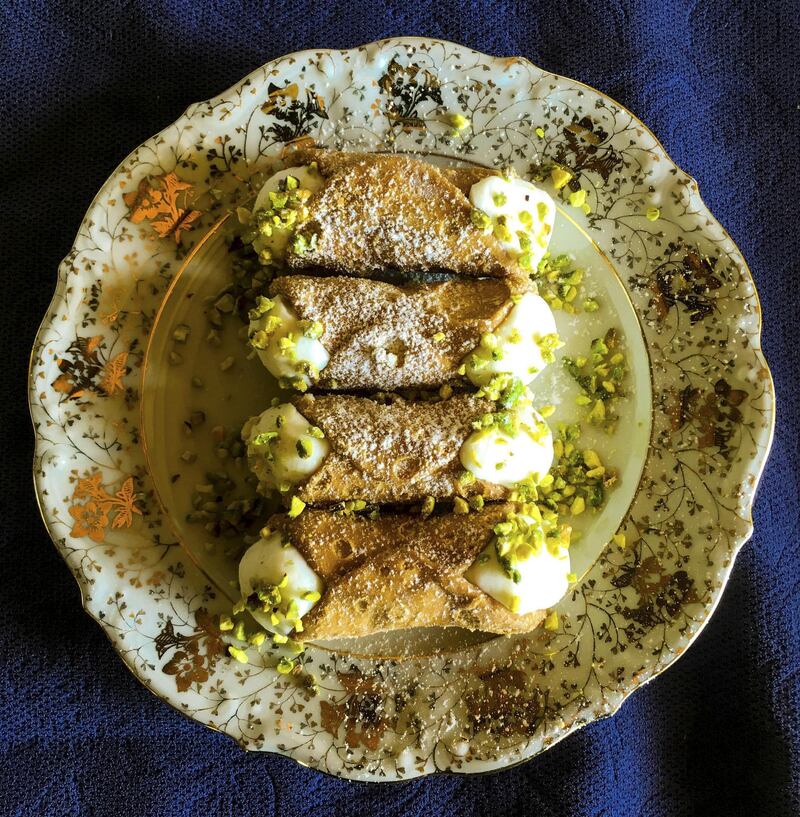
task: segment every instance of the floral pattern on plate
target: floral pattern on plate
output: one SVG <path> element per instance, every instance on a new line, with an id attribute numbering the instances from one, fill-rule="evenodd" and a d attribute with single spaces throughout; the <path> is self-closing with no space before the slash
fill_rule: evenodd
<path id="1" fill-rule="evenodd" d="M 229 734 L 246 748 L 278 752 L 321 770 L 357 780 L 405 779 L 438 771 L 482 772 L 528 759 L 591 720 L 613 713 L 631 692 L 666 668 L 696 638 L 719 598 L 738 550 L 750 535 L 752 498 L 771 442 L 775 400 L 770 374 L 760 350 L 760 307 L 748 269 L 728 235 L 707 211 L 694 182 L 674 165 L 653 135 L 622 106 L 582 84 L 543 71 L 521 58 L 496 59 L 444 41 L 412 39 L 382 41 L 348 51 L 308 51 L 273 60 L 215 99 L 191 105 L 179 120 L 130 154 L 98 193 L 58 274 L 56 293 L 37 336 L 30 371 L 30 402 L 36 437 L 35 477 L 40 508 L 52 538 L 81 586 L 85 608 L 103 628 L 127 665 L 156 694 L 189 717 Z M 308 140 L 339 149 L 415 151 L 516 167 L 523 175 L 556 161 L 572 173 L 565 193 L 584 191 L 590 212 L 575 216 L 621 274 L 641 321 L 652 369 L 653 423 L 650 452 L 638 490 L 621 527 L 627 546 L 608 545 L 600 560 L 560 604 L 548 630 L 476 644 L 455 654 L 400 661 L 359 658 L 310 648 L 300 661 L 317 685 L 276 672 L 277 657 L 266 651 L 260 662 L 242 665 L 228 657 L 215 619 L 228 602 L 187 559 L 162 518 L 141 449 L 139 401 L 143 349 L 166 290 L 190 249 L 216 220 L 253 195 L 250 184 L 292 145 Z M 453 131 L 452 112 L 468 118 L 468 127 Z"/>

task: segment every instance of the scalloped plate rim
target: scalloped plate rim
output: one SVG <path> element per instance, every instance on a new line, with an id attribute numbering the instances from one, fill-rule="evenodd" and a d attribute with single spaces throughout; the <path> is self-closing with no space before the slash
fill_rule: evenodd
<path id="1" fill-rule="evenodd" d="M 751 538 L 754 530 L 753 507 L 774 439 L 777 410 L 777 403 L 774 380 L 762 348 L 763 312 L 754 278 L 746 259 L 730 234 L 714 215 L 702 197 L 698 180 L 677 164 L 653 130 L 626 106 L 607 94 L 582 81 L 550 71 L 521 56 L 503 57 L 487 54 L 471 47 L 440 38 L 402 37 L 384 38 L 344 49 L 326 48 L 309 48 L 279 55 L 256 67 L 244 77 L 208 99 L 190 103 L 176 119 L 136 146 L 114 167 L 88 205 L 80 225 L 95 208 L 110 183 L 124 166 L 143 148 L 178 125 L 191 119 L 191 113 L 197 106 L 222 101 L 272 63 L 289 57 L 320 56 L 331 53 L 353 53 L 364 49 L 439 44 L 465 50 L 491 62 L 512 60 L 524 63 L 543 73 L 585 88 L 615 105 L 652 138 L 666 160 L 693 187 L 707 218 L 721 229 L 742 262 L 743 268 L 752 285 L 752 294 L 758 306 L 757 329 L 754 335 L 758 342 L 752 349 L 766 371 L 771 398 L 769 407 L 770 423 L 767 440 L 750 462 L 754 469 L 754 481 L 748 489 L 746 530 L 734 538 L 730 561 L 725 568 L 721 586 L 693 633 L 688 646 L 698 638 L 715 612 L 729 580 L 736 559 L 741 549 Z M 120 652 L 98 616 L 88 606 L 84 584 L 68 564 L 80 591 L 82 611 L 98 624 L 124 665 L 151 694 L 191 721 L 231 738 L 242 749 L 287 757 L 302 766 L 339 779 L 358 779 L 345 774 L 337 774 L 275 749 L 260 749 L 247 745 L 247 738 L 235 736 L 217 726 L 200 721 L 152 688 Z M 79 237 L 79 232 L 70 250 L 57 267 L 56 286 L 35 334 L 29 358 L 27 400 L 32 423 L 36 423 L 32 398 L 35 391 L 33 382 L 34 356 L 42 345 L 42 336 L 52 312 L 64 294 L 65 282 L 62 272 Z M 622 693 L 620 699 L 607 711 L 589 720 L 574 723 L 548 742 L 543 752 L 574 732 L 593 722 L 606 719 L 616 714 L 629 697 L 667 669 L 685 653 L 685 649 L 674 655 L 667 664 Z M 435 768 L 431 771 L 382 782 L 404 782 L 433 774 L 489 774 L 526 763 L 537 756 L 539 751 L 508 764 L 496 759 L 493 768 L 483 770 Z M 42 487 L 36 467 L 46 449 L 36 438 L 33 456 L 33 474 L 34 492 L 41 519 L 57 552 L 64 559 L 56 541 L 57 537 L 42 503 Z"/>

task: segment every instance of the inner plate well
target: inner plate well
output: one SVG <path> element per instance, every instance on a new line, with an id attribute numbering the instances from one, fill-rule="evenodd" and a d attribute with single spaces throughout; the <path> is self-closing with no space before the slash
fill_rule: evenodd
<path id="1" fill-rule="evenodd" d="M 213 229 L 175 278 L 150 335 L 143 378 L 142 399 L 143 433 L 148 462 L 160 502 L 184 550 L 231 602 L 238 599 L 237 564 L 243 544 L 240 538 L 213 538 L 200 523 L 186 521 L 195 487 L 208 483 L 207 472 L 226 473 L 236 486 L 231 497 L 253 495 L 245 459 L 219 458 L 210 430 L 218 427 L 237 432 L 246 419 L 267 407 L 274 396 L 288 397 L 255 357 L 248 357 L 242 324 L 234 314 L 225 319 L 218 346 L 206 341 L 210 328 L 203 306 L 231 282 L 231 257 L 227 249 L 230 221 Z M 616 470 L 620 478 L 599 513 L 576 516 L 571 522 L 580 536 L 571 549 L 572 569 L 580 578 L 587 572 L 617 529 L 633 499 L 647 454 L 651 425 L 652 393 L 649 362 L 636 313 L 610 261 L 562 208 L 558 209 L 550 251 L 555 255 L 566 253 L 585 271 L 584 293 L 596 297 L 602 307 L 595 313 L 574 315 L 555 311 L 559 333 L 565 344 L 556 359 L 532 384 L 539 405 L 553 404 L 556 409 L 549 424 L 577 422 L 585 411 L 574 402 L 580 390 L 561 364 L 561 357 L 586 354 L 592 340 L 613 326 L 623 333 L 629 367 L 627 399 L 619 401 L 620 420 L 612 436 L 585 424 L 580 445 L 597 450 L 605 465 Z M 322 643 L 317 646 L 355 654 L 400 657 L 454 651 L 494 636 L 452 628 L 428 628 Z M 187 423 L 198 410 L 206 414 L 202 426 L 190 433 Z M 181 325 L 189 328 L 185 343 L 175 342 L 175 330 Z M 199 377 L 203 386 L 192 385 Z"/>

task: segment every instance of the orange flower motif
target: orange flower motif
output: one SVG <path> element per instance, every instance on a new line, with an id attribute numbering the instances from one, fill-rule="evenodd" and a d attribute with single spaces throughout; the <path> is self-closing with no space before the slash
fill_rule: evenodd
<path id="1" fill-rule="evenodd" d="M 262 105 L 261 109 L 263 113 L 268 114 L 277 108 L 288 106 L 290 100 L 296 100 L 298 95 L 298 86 L 295 82 L 285 87 L 280 88 L 270 85 L 267 101 Z"/>
<path id="2" fill-rule="evenodd" d="M 129 477 L 115 494 L 108 493 L 101 485 L 102 474 L 96 473 L 83 479 L 79 479 L 73 492 L 73 500 L 90 499 L 85 503 L 76 502 L 67 510 L 75 521 L 71 533 L 73 537 L 89 536 L 92 540 L 99 543 L 104 541 L 105 533 L 110 521 L 112 529 L 131 527 L 134 515 L 141 515 L 143 511 L 136 505 L 133 478 Z M 115 512 L 113 519 L 108 514 Z"/>
<path id="3" fill-rule="evenodd" d="M 122 379 L 127 373 L 127 368 L 126 364 L 128 356 L 128 352 L 122 352 L 106 363 L 104 367 L 102 379 L 100 383 L 100 387 L 109 397 L 117 392 L 124 390 Z"/>
<path id="4" fill-rule="evenodd" d="M 71 531 L 72 537 L 81 537 L 88 536 L 94 541 L 100 543 L 105 539 L 105 529 L 109 522 L 107 511 L 98 503 L 93 500 L 83 505 L 73 505 L 68 510 L 75 521 Z"/>
<path id="5" fill-rule="evenodd" d="M 345 726 L 345 741 L 350 748 L 354 749 L 362 745 L 372 750 L 376 750 L 386 729 L 394 726 L 396 718 L 386 718 L 384 710 L 384 692 L 375 679 L 365 677 L 359 673 L 338 673 L 338 677 L 349 697 L 336 705 L 323 700 L 320 704 L 321 710 L 321 727 L 336 737 L 341 725 Z"/>
<path id="6" fill-rule="evenodd" d="M 190 643 L 188 647 L 188 651 L 178 650 L 167 664 L 161 670 L 166 674 L 175 676 L 177 691 L 182 692 L 188 690 L 193 682 L 202 683 L 210 677 L 205 665 L 205 657 L 198 653 L 194 644 Z"/>
<path id="7" fill-rule="evenodd" d="M 163 238 L 171 235 L 178 245 L 182 235 L 201 215 L 200 211 L 190 209 L 188 205 L 195 196 L 192 185 L 179 179 L 175 172 L 151 178 L 145 178 L 139 184 L 137 190 L 123 195 L 124 202 L 131 208 L 130 218 L 135 225 L 147 219 L 158 235 Z"/>

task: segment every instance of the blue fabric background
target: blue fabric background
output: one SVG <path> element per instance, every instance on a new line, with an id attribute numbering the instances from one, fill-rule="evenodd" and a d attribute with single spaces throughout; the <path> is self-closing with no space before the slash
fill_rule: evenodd
<path id="1" fill-rule="evenodd" d="M 590 815 L 597 816 L 792 815 L 800 813 L 800 544 L 798 533 L 799 447 L 797 352 L 798 288 L 797 214 L 800 141 L 800 9 L 796 2 L 522 2 L 377 2 L 257 4 L 119 0 L 6 0 L 0 12 L 0 144 L 3 148 L 0 211 L 3 305 L 0 358 L 10 370 L 2 412 L 5 464 L 0 470 L 0 815 L 423 815 Z M 30 483 L 31 434 L 25 403 L 25 372 L 30 343 L 53 290 L 56 267 L 70 246 L 86 206 L 112 169 L 133 147 L 175 119 L 190 102 L 212 96 L 274 56 L 305 47 L 348 47 L 399 33 L 440 36 L 498 55 L 522 54 L 540 65 L 602 89 L 636 112 L 655 130 L 675 160 L 698 179 L 706 201 L 733 236 L 751 265 L 764 306 L 764 344 L 780 397 L 777 437 L 755 508 L 756 534 L 740 556 L 719 610 L 692 650 L 662 677 L 636 694 L 613 719 L 592 725 L 525 766 L 487 777 L 441 777 L 391 786 L 370 786 L 329 779 L 278 757 L 242 753 L 229 739 L 188 721 L 155 698 L 126 671 L 97 626 L 81 612 L 78 589 L 40 525 Z"/>

